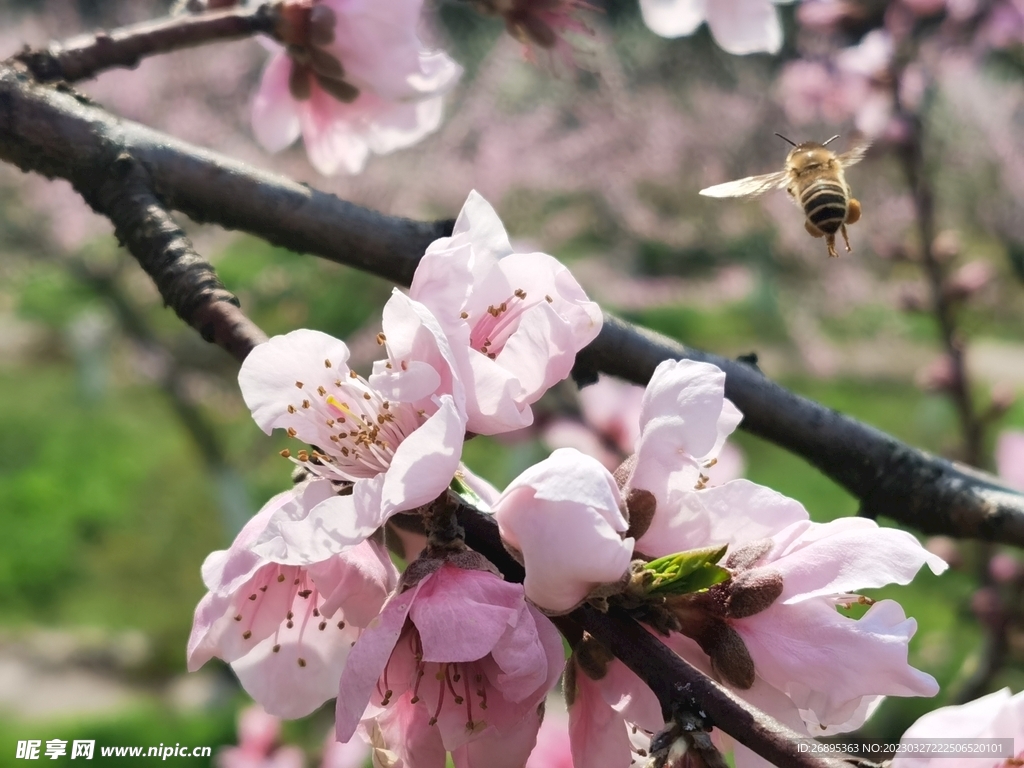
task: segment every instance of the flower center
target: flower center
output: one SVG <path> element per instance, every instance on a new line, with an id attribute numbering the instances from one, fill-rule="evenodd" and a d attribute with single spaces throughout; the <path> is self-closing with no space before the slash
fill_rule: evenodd
<path id="1" fill-rule="evenodd" d="M 392 403 L 385 399 L 354 371 L 350 371 L 347 378 L 334 380 L 332 392 L 322 385 L 313 390 L 301 382 L 296 382 L 296 386 L 306 397 L 296 404 L 288 404 L 288 413 L 304 412 L 316 425 L 323 454 L 320 450 L 298 452 L 297 458 L 315 474 L 351 482 L 375 476 L 387 470 L 399 444 L 422 424 L 424 414 L 406 403 Z M 289 434 L 295 437 L 295 429 L 289 429 Z"/>
<path id="2" fill-rule="evenodd" d="M 249 594 L 242 599 L 234 619 L 243 641 L 260 642 L 268 635 L 259 629 L 274 625 L 272 653 L 279 653 L 284 642 L 303 645 L 309 632 L 343 631 L 347 626 L 344 620 L 327 620 L 318 609 L 323 603 L 321 596 L 310 579 L 307 570 L 301 567 L 272 564 L 259 570 L 248 585 Z M 306 660 L 300 651 L 296 663 L 301 668 L 307 667 Z"/>
<path id="3" fill-rule="evenodd" d="M 434 726 L 450 712 L 462 720 L 468 732 L 480 732 L 488 726 L 483 714 L 488 706 L 487 700 L 489 681 L 480 660 L 471 662 L 424 662 L 420 635 L 410 621 L 376 685 L 381 706 L 389 706 L 395 692 L 390 685 L 395 682 L 407 690 L 411 687 L 410 703 L 424 705 L 430 714 L 427 725 Z M 410 652 L 412 657 L 413 667 L 411 680 L 389 681 L 389 673 L 394 674 L 391 665 Z"/>
<path id="4" fill-rule="evenodd" d="M 525 311 L 536 304 L 536 300 L 527 303 L 527 292 L 521 288 L 517 288 L 509 298 L 497 305 L 489 305 L 485 313 L 473 324 L 470 336 L 470 346 L 493 359 L 500 353 L 508 339 L 518 328 L 520 319 Z M 548 296 L 544 297 L 549 303 L 553 300 Z M 463 312 L 463 320 L 468 319 L 468 315 Z"/>

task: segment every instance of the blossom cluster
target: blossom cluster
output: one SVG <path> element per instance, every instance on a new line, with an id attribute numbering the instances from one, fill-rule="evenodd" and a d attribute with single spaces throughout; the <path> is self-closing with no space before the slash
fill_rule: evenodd
<path id="1" fill-rule="evenodd" d="M 917 626 L 893 600 L 872 601 L 855 590 L 909 582 L 924 564 L 937 574 L 947 566 L 909 534 L 858 518 L 815 524 L 800 503 L 745 479 L 715 480 L 708 474 L 743 415 L 725 395 L 725 373 L 709 363 L 667 360 L 655 370 L 639 404 L 632 455 L 615 472 L 575 448 L 561 448 L 498 491 L 461 463 L 466 436 L 508 433 L 532 423 L 532 406 L 552 385 L 568 377 L 578 352 L 600 332 L 602 316 L 567 269 L 547 254 L 514 252 L 500 220 L 485 199 L 472 192 L 450 235 L 427 248 L 407 293 L 396 290 L 383 309 L 380 357 L 366 378 L 349 368 L 346 343 L 313 330 L 297 330 L 256 347 L 239 371 L 241 392 L 261 429 L 282 429 L 302 447 L 282 452 L 301 468 L 296 486 L 269 501 L 225 551 L 211 553 L 202 569 L 208 593 L 197 608 L 187 654 L 190 670 L 217 656 L 230 664 L 246 691 L 271 715 L 296 719 L 336 697 L 336 740 L 369 744 L 376 764 L 442 767 L 450 754 L 456 766 L 522 766 L 531 764 L 547 698 L 560 679 L 568 707 L 566 731 L 573 765 L 626 768 L 666 726 L 661 706 L 648 685 L 587 635 L 566 658 L 553 618 L 586 602 L 643 605 L 645 621 L 668 648 L 793 729 L 818 736 L 856 728 L 886 696 L 932 696 L 938 691 L 934 679 L 908 664 L 908 644 Z M 452 505 L 466 502 L 494 518 L 504 546 L 526 570 L 522 584 L 507 580 L 487 558 L 468 547 L 452 517 Z M 722 748 L 733 748 L 738 767 L 768 764 L 715 729 L 711 735 Z M 407 566 L 401 574 L 383 545 L 397 533 Z"/>
<path id="2" fill-rule="evenodd" d="M 321 174 L 360 173 L 371 154 L 384 154 L 413 145 L 439 128 L 443 114 L 443 97 L 455 86 L 463 69 L 444 52 L 424 45 L 419 34 L 423 0 L 285 0 L 277 5 L 279 20 L 272 39 L 263 42 L 272 54 L 253 102 L 251 118 L 254 135 L 267 151 L 278 152 L 302 137 L 311 163 Z M 692 34 L 705 20 L 717 42 L 729 53 L 778 52 L 784 35 L 775 5 L 792 0 L 640 0 L 640 9 L 646 25 L 659 36 L 676 37 Z M 547 52 L 552 63 L 574 64 L 574 49 L 569 37 L 593 34 L 578 12 L 591 7 L 585 0 L 470 0 L 480 12 L 501 17 L 509 33 L 523 44 L 527 57 L 536 60 L 536 50 Z"/>

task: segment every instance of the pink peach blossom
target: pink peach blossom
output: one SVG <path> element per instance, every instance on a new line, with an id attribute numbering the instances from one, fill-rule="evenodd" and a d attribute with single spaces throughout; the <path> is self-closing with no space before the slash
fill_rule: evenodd
<path id="1" fill-rule="evenodd" d="M 625 489 L 652 492 L 657 503 L 649 529 L 636 541 L 636 550 L 652 558 L 703 547 L 728 545 L 728 554 L 722 564 L 732 571 L 732 578 L 703 593 L 683 597 L 678 604 L 683 635 L 673 635 L 668 643 L 694 663 L 711 659 L 714 672 L 725 681 L 746 690 L 759 680 L 782 694 L 807 725 L 815 734 L 856 727 L 881 695 L 935 695 L 936 681 L 907 664 L 907 645 L 917 626 L 894 601 L 880 601 L 857 621 L 837 613 L 836 606 L 858 601 L 852 590 L 908 582 L 925 563 L 937 574 L 947 568 L 943 561 L 925 550 L 912 535 L 857 518 L 816 525 L 798 502 L 743 479 L 708 488 L 700 472 L 738 422 L 741 415 L 724 396 L 724 374 L 712 365 L 684 361 L 664 363 L 654 372 L 645 397 L 637 456 Z M 731 636 L 744 647 L 741 654 L 720 643 L 723 636 Z"/>
<path id="2" fill-rule="evenodd" d="M 514 253 L 500 219 L 484 198 L 474 191 L 470 194 L 456 222 L 452 236 L 435 241 L 428 248 L 415 273 L 409 295 L 433 313 L 446 334 L 455 359 L 455 377 L 465 383 L 469 431 L 480 434 L 496 434 L 529 425 L 533 417 L 530 405 L 554 384 L 568 376 L 578 351 L 597 336 L 603 320 L 599 309 L 586 295 L 566 268 L 549 255 L 541 253 Z M 399 341 L 388 332 L 388 344 Z"/>
<path id="3" fill-rule="evenodd" d="M 447 562 L 405 591 L 395 594 L 352 649 L 350 661 L 342 675 L 337 700 L 337 737 L 341 742 L 350 739 L 361 722 L 375 751 L 395 756 L 410 768 L 443 768 L 446 753 L 451 752 L 457 768 L 468 768 L 487 756 L 487 764 L 501 767 L 522 765 L 533 746 L 540 723 L 538 706 L 558 678 L 564 660 L 559 633 L 543 615 L 526 603 L 522 585 L 508 583 L 489 571 L 463 569 Z"/>
<path id="4" fill-rule="evenodd" d="M 747 646 L 758 676 L 785 694 L 797 705 L 809 726 L 822 735 L 832 728 L 847 729 L 861 725 L 855 719 L 867 699 L 881 695 L 934 696 L 939 690 L 934 679 L 908 665 L 907 646 L 916 629 L 916 621 L 906 618 L 899 604 L 888 599 L 874 603 L 860 620 L 849 618 L 836 611 L 836 607 L 857 601 L 853 590 L 908 583 L 925 563 L 936 575 L 946 570 L 946 563 L 923 548 L 910 533 L 877 526 L 872 520 L 846 517 L 823 525 L 806 521 L 791 524 L 771 537 L 772 549 L 748 567 L 743 575 L 750 580 L 768 572 L 782 577 L 783 590 L 774 603 L 762 611 L 730 622 Z"/>
<path id="5" fill-rule="evenodd" d="M 621 501 L 615 479 L 598 461 L 572 449 L 558 449 L 547 459 L 530 468 L 513 481 L 494 505 L 493 511 L 503 542 L 512 549 L 524 564 L 526 573 L 524 584 L 526 595 L 533 603 L 549 613 L 565 613 L 576 607 L 598 586 L 619 582 L 628 569 L 633 554 L 633 538 L 622 538 L 629 525 L 620 510 Z"/>
<path id="6" fill-rule="evenodd" d="M 287 47 L 267 44 L 275 51 L 265 70 L 253 106 L 252 119 L 255 136 L 270 151 L 280 151 L 302 135 L 312 164 L 321 173 L 332 174 L 343 168 L 350 173 L 359 173 L 370 153 L 384 154 L 415 143 L 439 126 L 442 112 L 441 96 L 454 85 L 462 70 L 443 53 L 424 50 L 416 34 L 423 0 L 390 0 L 378 2 L 353 2 L 349 0 L 315 0 L 311 5 L 294 4 L 282 10 L 286 22 L 281 33 Z"/>
<path id="7" fill-rule="evenodd" d="M 962 705 L 942 707 L 919 718 L 903 735 L 901 743 L 909 739 L 974 739 L 1009 738 L 1014 740 L 1014 758 L 970 757 L 958 757 L 955 763 L 966 768 L 1003 768 L 1024 762 L 1024 691 L 1012 696 L 1010 689 L 1005 688 Z M 898 753 L 892 763 L 892 768 L 939 768 L 950 761 L 929 757 Z"/>
<path id="8" fill-rule="evenodd" d="M 727 52 L 738 55 L 760 52 L 777 53 L 781 47 L 783 36 L 782 28 L 775 5 L 790 0 L 639 0 L 644 21 L 651 30 L 660 36 L 671 38 L 690 35 L 706 20 L 716 42 Z"/>
<path id="9" fill-rule="evenodd" d="M 727 543 L 736 557 L 746 558 L 751 551 L 763 553 L 742 565 L 727 558 L 724 562 L 733 572 L 733 581 L 710 588 L 709 605 L 728 604 L 735 585 L 775 582 L 782 586 L 777 598 L 753 612 L 732 616 L 711 611 L 708 618 L 725 621 L 742 640 L 758 680 L 782 694 L 791 703 L 767 711 L 778 718 L 791 720 L 798 711 L 809 733 L 825 735 L 858 727 L 882 695 L 931 696 L 939 690 L 933 678 L 909 666 L 906 648 L 917 627 L 893 600 L 876 602 L 860 620 L 844 617 L 835 608 L 859 601 L 852 590 L 908 582 L 924 563 L 938 574 L 946 565 L 905 532 L 880 528 L 872 521 L 854 518 L 819 525 L 805 519 L 785 525 L 786 498 L 743 480 L 698 493 L 704 497 L 719 497 L 703 506 L 726 524 L 712 527 L 706 546 Z M 708 657 L 687 637 L 673 635 L 666 643 L 697 666 Z M 674 528 L 666 548 L 684 550 L 695 545 L 682 528 Z M 783 512 L 777 525 L 773 519 L 775 510 Z M 736 691 L 746 698 L 746 690 Z"/>
<path id="10" fill-rule="evenodd" d="M 298 330 L 259 345 L 246 357 L 239 374 L 239 385 L 258 425 L 268 433 L 276 428 L 286 429 L 289 435 L 320 449 L 316 452 L 298 451 L 296 457 L 312 474 L 351 485 L 351 493 L 331 496 L 314 508 L 281 508 L 269 522 L 257 545 L 258 551 L 277 562 L 301 565 L 320 561 L 362 541 L 394 514 L 431 502 L 447 488 L 458 468 L 465 431 L 461 386 L 454 386 L 454 394 L 431 395 L 431 388 L 439 386 L 441 374 L 425 365 L 410 372 L 405 401 L 391 400 L 348 368 L 349 349 L 344 343 L 318 331 Z M 398 294 L 387 305 L 416 310 L 408 298 Z M 386 306 L 384 328 L 390 334 L 389 318 L 393 317 Z M 436 345 L 448 348 L 442 335 L 434 339 Z"/>
<path id="11" fill-rule="evenodd" d="M 242 529 L 228 550 L 210 553 L 203 566 L 203 578 L 209 592 L 198 604 L 188 648 L 188 668 L 193 671 L 215 656 L 229 662 L 246 691 L 272 715 L 290 718 L 305 716 L 333 696 L 351 645 L 363 627 L 372 621 L 397 581 L 397 572 L 386 553 L 375 542 L 365 541 L 341 554 L 302 567 L 282 564 L 255 553 L 252 546 L 276 514 L 283 511 L 300 514 L 334 496 L 332 484 L 326 480 L 313 480 L 276 496 Z"/>

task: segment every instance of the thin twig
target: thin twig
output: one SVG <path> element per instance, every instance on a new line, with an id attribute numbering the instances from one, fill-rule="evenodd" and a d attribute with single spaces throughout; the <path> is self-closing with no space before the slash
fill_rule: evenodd
<path id="1" fill-rule="evenodd" d="M 957 328 L 954 308 L 947 291 L 945 269 L 934 249 L 935 231 L 934 193 L 924 165 L 923 148 L 923 125 L 919 115 L 904 115 L 912 127 L 910 138 L 898 151 L 903 172 L 912 195 L 920 245 L 921 264 L 926 276 L 932 303 L 932 312 L 937 322 L 941 344 L 950 364 L 951 378 L 946 388 L 957 412 L 963 438 L 962 457 L 969 465 L 981 467 L 983 456 L 984 424 L 974 405 L 965 359 L 963 338 Z"/>
<path id="2" fill-rule="evenodd" d="M 241 7 L 195 15 L 178 15 L 75 38 L 64 43 L 53 43 L 44 50 L 25 49 L 12 58 L 24 64 L 37 80 L 44 82 L 62 81 L 72 83 L 89 79 L 106 70 L 116 68 L 134 68 L 142 58 L 211 42 L 245 38 L 260 33 L 272 33 L 277 22 L 277 5 L 263 4 L 256 7 Z"/>
<path id="3" fill-rule="evenodd" d="M 25 170 L 73 180 L 106 172 L 116 152 L 126 151 L 144 166 L 161 203 L 192 218 L 250 232 L 276 244 L 371 272 L 407 286 L 428 243 L 451 232 L 451 222 L 416 222 L 371 211 L 281 177 L 261 171 L 114 116 L 74 94 L 38 84 L 11 68 L 0 65 L 0 158 Z M 702 352 L 609 317 L 597 339 L 578 358 L 578 371 L 584 376 L 600 371 L 644 385 L 661 360 L 686 358 L 712 362 L 727 372 L 726 393 L 746 416 L 741 427 L 805 458 L 860 499 L 863 515 L 887 516 L 927 532 L 1024 545 L 1024 495 L 1003 486 L 996 478 L 917 450 L 876 429 L 792 393 L 767 379 L 753 366 Z"/>

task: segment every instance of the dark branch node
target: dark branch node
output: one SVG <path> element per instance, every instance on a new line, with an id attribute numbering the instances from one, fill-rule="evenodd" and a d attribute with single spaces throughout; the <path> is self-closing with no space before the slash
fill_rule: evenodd
<path id="1" fill-rule="evenodd" d="M 115 234 L 120 244 L 128 249 L 155 282 L 165 302 L 179 317 L 198 331 L 206 341 L 223 346 L 241 361 L 256 344 L 266 340 L 266 336 L 240 312 L 238 299 L 223 286 L 212 267 L 195 250 L 185 234 L 164 209 L 150 189 L 145 171 L 129 154 L 122 152 L 109 164 L 107 173 L 98 177 L 90 173 L 73 179 L 74 187 L 96 211 L 108 217 L 115 226 Z"/>

